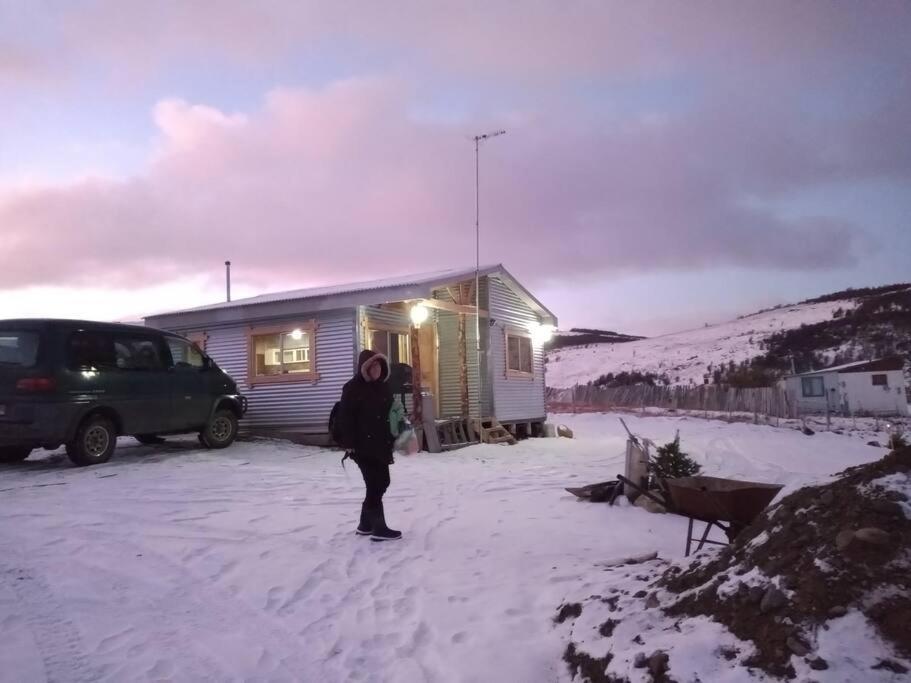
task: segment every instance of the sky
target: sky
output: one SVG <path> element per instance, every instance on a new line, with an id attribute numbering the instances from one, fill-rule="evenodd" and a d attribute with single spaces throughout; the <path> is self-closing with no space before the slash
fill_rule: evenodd
<path id="1" fill-rule="evenodd" d="M 560 318 L 560 327 L 597 327 L 644 335 L 663 334 L 844 288 L 911 281 L 911 2 L 686 2 L 536 1 L 339 3 L 221 0 L 143 2 L 127 0 L 0 0 L 0 318 L 55 316 L 121 320 L 223 300 L 224 260 L 231 259 L 234 296 L 470 266 L 475 260 L 475 163 L 473 135 L 506 129 L 480 148 L 481 262 L 502 263 Z"/>

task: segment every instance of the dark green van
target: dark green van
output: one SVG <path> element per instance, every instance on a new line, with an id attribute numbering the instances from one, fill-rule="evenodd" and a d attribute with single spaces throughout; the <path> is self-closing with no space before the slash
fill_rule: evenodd
<path id="1" fill-rule="evenodd" d="M 145 327 L 106 323 L 63 320 L 0 320 L 0 462 L 22 461 L 36 448 L 55 449 L 64 444 L 70 458 L 77 466 L 107 462 L 115 449 L 117 435 L 130 435 L 145 443 L 156 443 L 162 435 L 198 432 L 201 443 L 210 448 L 225 448 L 234 441 L 247 401 L 238 392 L 236 383 L 196 346 L 180 336 Z"/>

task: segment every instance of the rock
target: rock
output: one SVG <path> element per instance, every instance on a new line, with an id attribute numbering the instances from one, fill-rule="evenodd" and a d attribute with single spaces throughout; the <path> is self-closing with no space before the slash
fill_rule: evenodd
<path id="1" fill-rule="evenodd" d="M 877 500 L 870 504 L 871 509 L 880 514 L 892 517 L 901 517 L 903 513 L 901 506 L 894 502 L 885 500 Z"/>
<path id="2" fill-rule="evenodd" d="M 871 441 L 867 443 L 868 446 L 879 447 L 881 447 L 881 445 L 876 441 Z"/>
<path id="3" fill-rule="evenodd" d="M 636 592 L 633 596 L 635 598 L 643 598 L 647 596 L 647 591 L 643 590 L 641 590 Z"/>
<path id="4" fill-rule="evenodd" d="M 830 489 L 828 489 L 821 495 L 819 500 L 823 504 L 828 506 L 833 504 L 835 500 L 835 496 L 834 492 Z"/>
<path id="5" fill-rule="evenodd" d="M 634 668 L 645 668 L 648 662 L 647 658 L 644 652 L 640 652 L 635 655 L 634 662 Z"/>
<path id="6" fill-rule="evenodd" d="M 843 551 L 848 548 L 848 547 L 854 539 L 854 531 L 849 529 L 844 529 L 837 534 L 835 541 L 836 545 L 839 551 Z"/>
<path id="7" fill-rule="evenodd" d="M 817 671 L 827 670 L 829 666 L 826 660 L 821 657 L 816 657 L 809 660 L 808 661 L 810 668 Z"/>
<path id="8" fill-rule="evenodd" d="M 655 593 L 651 593 L 646 600 L 645 605 L 646 608 L 651 609 L 657 608 L 660 604 L 656 594 Z"/>
<path id="9" fill-rule="evenodd" d="M 878 545 L 888 545 L 891 540 L 890 536 L 888 533 L 881 529 L 873 527 L 865 527 L 854 532 L 854 538 L 863 542 Z"/>
<path id="10" fill-rule="evenodd" d="M 667 653 L 660 651 L 655 651 L 648 659 L 648 668 L 654 678 L 657 679 L 667 672 L 668 668 L 669 656 Z"/>
<path id="11" fill-rule="evenodd" d="M 558 437 L 567 438 L 571 439 L 574 438 L 574 433 L 570 428 L 563 424 L 557 426 L 556 432 Z"/>
<path id="12" fill-rule="evenodd" d="M 747 600 L 752 604 L 759 604 L 762 600 L 765 593 L 765 589 L 761 586 L 754 586 L 749 589 Z"/>
<path id="13" fill-rule="evenodd" d="M 784 606 L 788 602 L 787 598 L 783 592 L 775 586 L 770 586 L 764 593 L 760 606 L 761 613 L 766 614 L 777 610 Z"/>
<path id="14" fill-rule="evenodd" d="M 810 652 L 809 647 L 794 635 L 787 637 L 786 644 L 791 652 L 799 657 L 804 657 Z"/>
<path id="15" fill-rule="evenodd" d="M 841 617 L 847 614 L 847 608 L 843 606 L 833 606 L 828 613 L 830 617 L 836 618 Z"/>
<path id="16" fill-rule="evenodd" d="M 808 427 L 804 426 L 801 431 L 802 431 L 802 433 L 808 436 L 814 435 L 815 434 L 814 430 L 813 430 Z"/>
<path id="17" fill-rule="evenodd" d="M 890 611 L 890 603 L 884 600 L 866 608 L 865 613 L 866 611 L 867 616 L 874 620 L 878 620 L 884 618 Z"/>
<path id="18" fill-rule="evenodd" d="M 749 573 L 752 569 L 745 564 L 741 564 L 735 569 L 734 573 L 739 576 Z"/>
<path id="19" fill-rule="evenodd" d="M 896 661 L 888 659 L 882 659 L 877 664 L 872 667 L 875 670 L 886 670 L 900 674 L 908 674 L 908 668 Z"/>
<path id="20" fill-rule="evenodd" d="M 783 576 L 780 582 L 782 587 L 788 590 L 795 590 L 797 587 L 797 579 L 792 576 Z"/>

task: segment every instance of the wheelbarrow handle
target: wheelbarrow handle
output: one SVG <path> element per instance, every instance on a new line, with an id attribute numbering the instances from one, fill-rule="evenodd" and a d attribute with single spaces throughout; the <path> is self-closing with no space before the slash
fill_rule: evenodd
<path id="1" fill-rule="evenodd" d="M 671 500 L 663 501 L 634 483 L 623 475 L 617 475 L 617 479 L 625 485 L 623 486 L 629 486 L 643 495 L 655 502 L 670 510 L 672 509 Z"/>

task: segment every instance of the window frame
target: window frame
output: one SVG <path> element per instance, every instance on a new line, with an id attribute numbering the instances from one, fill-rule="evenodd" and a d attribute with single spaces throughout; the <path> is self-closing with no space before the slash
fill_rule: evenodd
<path id="1" fill-rule="evenodd" d="M 364 326 L 364 348 L 368 350 L 373 350 L 373 333 L 381 332 L 386 334 L 387 348 L 385 355 L 391 364 L 393 361 L 389 349 L 391 348 L 390 339 L 391 334 L 399 335 L 405 339 L 408 356 L 407 363 L 400 359 L 396 361 L 412 367 L 412 354 L 410 332 L 410 328 L 406 327 L 380 323 L 371 323 L 368 319 Z"/>
<path id="2" fill-rule="evenodd" d="M 801 394 L 802 398 L 825 398 L 826 396 L 824 377 L 820 376 L 801 377 Z M 820 393 L 807 393 L 807 387 L 809 383 L 814 383 L 818 381 L 820 388 Z"/>
<path id="3" fill-rule="evenodd" d="M 882 387 L 888 389 L 889 387 L 888 378 L 888 374 L 884 373 L 876 373 L 871 375 L 871 380 L 872 386 Z M 878 377 L 882 379 L 882 382 L 877 382 Z"/>
<path id="4" fill-rule="evenodd" d="M 247 385 L 251 387 L 261 384 L 280 384 L 300 382 L 306 382 L 315 383 L 320 379 L 317 370 L 317 336 L 318 324 L 315 318 L 307 321 L 293 322 L 278 325 L 260 326 L 252 326 L 247 329 Z M 255 339 L 260 336 L 279 335 L 288 335 L 296 328 L 309 335 L 310 343 L 309 349 L 310 363 L 310 371 L 266 376 L 256 374 Z"/>
<path id="5" fill-rule="evenodd" d="M 504 329 L 504 348 L 506 375 L 506 379 L 533 380 L 535 376 L 535 356 L 534 344 L 531 333 L 508 327 Z M 510 367 L 509 343 L 511 338 L 515 338 L 527 341 L 529 352 L 529 360 L 531 371 L 529 372 L 519 369 L 518 370 Z M 521 349 L 520 351 L 520 366 L 521 364 Z"/>

